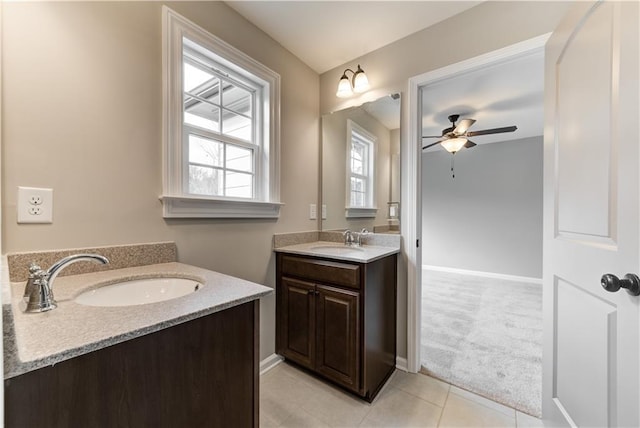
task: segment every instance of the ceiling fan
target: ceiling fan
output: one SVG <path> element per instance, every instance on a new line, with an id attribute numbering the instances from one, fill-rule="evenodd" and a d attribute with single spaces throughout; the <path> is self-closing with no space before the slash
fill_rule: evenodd
<path id="1" fill-rule="evenodd" d="M 492 134 L 514 132 L 518 127 L 512 126 L 474 131 L 467 131 L 476 121 L 473 119 L 462 119 L 459 124 L 455 125 L 461 115 L 453 114 L 447 117 L 453 125 L 442 130 L 442 135 L 436 136 L 424 136 L 421 138 L 440 138 L 440 141 L 427 145 L 421 148 L 424 150 L 435 145 L 440 144 L 449 152 L 454 154 L 463 148 L 472 148 L 477 144 L 471 141 L 466 137 L 471 137 Z"/>

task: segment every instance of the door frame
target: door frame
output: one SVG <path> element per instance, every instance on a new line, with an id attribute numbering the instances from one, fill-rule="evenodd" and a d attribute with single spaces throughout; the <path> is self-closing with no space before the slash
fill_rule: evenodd
<path id="1" fill-rule="evenodd" d="M 408 132 L 408 138 L 402 140 L 405 145 L 401 148 L 403 181 L 401 200 L 404 206 L 402 213 L 404 255 L 406 259 L 407 269 L 407 370 L 416 374 L 420 369 L 420 350 L 422 295 L 421 285 L 422 273 L 422 247 L 418 244 L 422 238 L 422 147 L 421 143 L 422 125 L 422 88 L 467 72 L 480 69 L 520 57 L 540 52 L 544 53 L 544 47 L 552 33 L 547 33 L 467 60 L 466 60 L 412 77 L 408 83 L 408 113 L 405 117 L 404 125 Z"/>

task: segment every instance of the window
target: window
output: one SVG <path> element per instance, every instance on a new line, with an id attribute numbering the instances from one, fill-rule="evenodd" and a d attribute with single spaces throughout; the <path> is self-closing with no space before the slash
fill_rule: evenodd
<path id="1" fill-rule="evenodd" d="M 356 123 L 348 119 L 347 124 L 347 163 L 347 204 L 346 213 L 347 217 L 375 217 L 377 211 L 375 200 L 375 173 L 376 137 L 368 132 Z"/>
<path id="2" fill-rule="evenodd" d="M 164 126 L 163 217 L 210 217 L 271 218 L 278 217 L 280 208 L 279 197 L 279 75 L 164 6 L 163 10 Z"/>

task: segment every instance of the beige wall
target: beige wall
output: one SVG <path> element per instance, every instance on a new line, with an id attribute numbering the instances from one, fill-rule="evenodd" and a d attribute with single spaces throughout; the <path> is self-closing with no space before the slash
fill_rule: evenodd
<path id="1" fill-rule="evenodd" d="M 409 78 L 480 55 L 553 31 L 568 8 L 570 2 L 504 1 L 486 2 L 433 26 L 323 73 L 320 77 L 320 112 L 324 114 L 367 102 L 395 92 L 402 92 L 402 123 L 406 123 L 405 113 L 408 109 L 407 87 Z M 344 100 L 335 97 L 337 83 L 343 70 L 348 67 L 352 68 L 359 63 L 366 72 L 371 86 L 370 91 L 359 96 Z M 398 355 L 406 358 L 406 303 L 406 260 L 400 260 L 398 302 Z M 401 141 L 407 138 L 406 131 L 401 129 Z"/>
<path id="2" fill-rule="evenodd" d="M 178 244 L 178 260 L 272 286 L 275 280 L 271 243 L 273 233 L 318 229 L 316 221 L 308 220 L 308 204 L 318 202 L 319 150 L 319 75 L 222 2 L 165 2 L 168 6 L 281 75 L 281 200 L 285 203 L 279 221 L 251 220 L 163 220 L 161 209 L 161 131 L 162 127 L 161 2 L 47 2 L 43 3 L 4 3 L 2 18 L 2 74 L 4 90 L 2 94 L 2 192 L 2 232 L 4 252 L 174 240 Z M 16 225 L 16 195 L 18 186 L 50 187 L 54 189 L 54 223 L 50 225 Z M 262 300 L 261 358 L 274 352 L 274 296 Z"/>

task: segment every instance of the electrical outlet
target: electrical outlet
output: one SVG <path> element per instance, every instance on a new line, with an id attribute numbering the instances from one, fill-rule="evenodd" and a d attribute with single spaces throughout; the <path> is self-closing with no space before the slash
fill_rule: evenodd
<path id="1" fill-rule="evenodd" d="M 317 208 L 316 204 L 310 204 L 309 207 L 309 219 L 313 220 L 317 219 Z"/>
<path id="2" fill-rule="evenodd" d="M 38 216 L 42 214 L 42 210 L 39 206 L 29 207 L 28 212 L 31 216 L 32 215 Z"/>
<path id="3" fill-rule="evenodd" d="M 18 187 L 17 218 L 17 223 L 52 223 L 53 203 L 53 189 L 44 188 Z"/>
<path id="4" fill-rule="evenodd" d="M 42 196 L 38 194 L 32 194 L 29 198 L 29 204 L 34 205 L 34 206 L 41 205 L 43 201 Z"/>
<path id="5" fill-rule="evenodd" d="M 328 219 L 327 218 L 327 208 L 326 204 L 322 204 L 321 209 L 321 218 L 324 220 Z"/>

